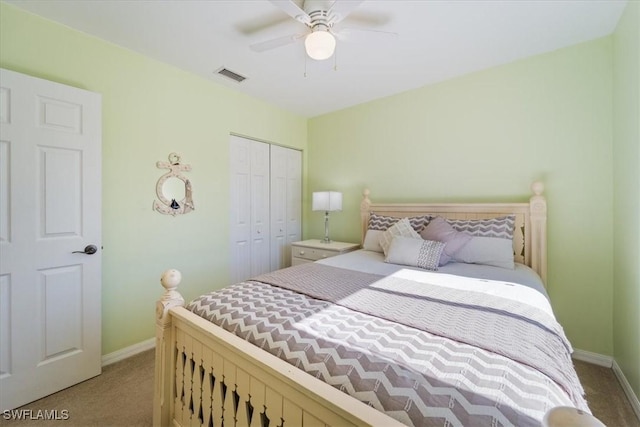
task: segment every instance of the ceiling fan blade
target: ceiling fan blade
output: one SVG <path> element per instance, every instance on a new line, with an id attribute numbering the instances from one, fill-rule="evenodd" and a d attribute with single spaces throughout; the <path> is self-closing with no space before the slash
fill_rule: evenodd
<path id="1" fill-rule="evenodd" d="M 337 31 L 331 31 L 340 41 L 353 42 L 369 42 L 375 40 L 392 40 L 397 38 L 399 34 L 394 32 L 366 29 L 344 28 Z"/>
<path id="2" fill-rule="evenodd" d="M 289 35 L 280 37 L 262 42 L 256 43 L 249 46 L 252 51 L 258 52 L 262 52 L 284 46 L 295 43 L 297 41 L 305 37 L 306 34 L 293 34 Z"/>
<path id="3" fill-rule="evenodd" d="M 342 0 L 343 1 L 335 0 L 330 9 L 330 13 L 332 16 L 330 23 L 335 24 L 341 21 L 345 18 L 356 8 L 365 0 L 348 0 L 350 1 Z"/>
<path id="4" fill-rule="evenodd" d="M 271 3 L 298 21 L 308 25 L 311 21 L 310 16 L 293 1 L 291 0 L 269 0 Z"/>
<path id="5" fill-rule="evenodd" d="M 274 10 L 271 14 L 262 16 L 263 17 L 252 18 L 239 23 L 235 24 L 235 29 L 245 35 L 252 35 L 273 27 L 282 28 L 289 25 L 289 30 L 291 30 L 291 25 L 297 25 L 287 16 L 283 15 L 280 11 Z"/>

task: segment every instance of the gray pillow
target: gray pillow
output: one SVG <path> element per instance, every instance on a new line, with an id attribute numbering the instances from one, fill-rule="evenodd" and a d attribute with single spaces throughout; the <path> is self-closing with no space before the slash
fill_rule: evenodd
<path id="1" fill-rule="evenodd" d="M 396 223 L 400 218 L 380 215 L 371 212 L 369 217 L 368 228 L 370 230 L 377 230 L 384 231 Z"/>
<path id="2" fill-rule="evenodd" d="M 399 221 L 402 218 L 381 215 L 371 212 L 369 217 L 368 230 L 377 230 L 384 231 Z M 412 217 L 407 217 L 411 225 L 416 232 L 421 231 L 429 222 L 433 217 L 429 214 L 424 216 Z"/>
<path id="3" fill-rule="evenodd" d="M 515 225 L 515 215 L 508 215 L 508 216 L 486 219 L 471 219 L 467 220 L 457 219 L 447 219 L 446 221 L 457 231 L 464 232 L 473 236 L 486 237 L 493 237 L 513 240 L 513 237 Z"/>
<path id="4" fill-rule="evenodd" d="M 439 265 L 442 266 L 448 263 L 457 252 L 459 250 L 472 239 L 472 235 L 457 231 L 442 217 L 435 217 L 420 233 L 421 237 L 426 240 L 442 242 L 446 245 L 442 253 L 439 261 Z"/>
<path id="5" fill-rule="evenodd" d="M 453 255 L 452 259 L 457 262 L 488 265 L 510 269 L 515 269 L 512 240 L 492 237 L 474 237 Z"/>
<path id="6" fill-rule="evenodd" d="M 441 242 L 418 239 L 409 237 L 395 236 L 390 243 L 385 262 L 389 263 L 419 267 L 427 270 L 436 271 L 438 266 L 439 260 L 445 244 Z"/>

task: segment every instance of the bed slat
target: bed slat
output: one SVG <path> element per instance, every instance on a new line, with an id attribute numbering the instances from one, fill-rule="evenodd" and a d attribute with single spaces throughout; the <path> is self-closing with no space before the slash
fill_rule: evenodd
<path id="1" fill-rule="evenodd" d="M 253 411 L 254 411 L 250 426 L 253 427 L 261 427 L 261 414 L 264 414 L 266 409 L 265 402 L 265 384 L 260 381 L 254 377 L 250 377 L 250 401 L 253 407 Z"/>

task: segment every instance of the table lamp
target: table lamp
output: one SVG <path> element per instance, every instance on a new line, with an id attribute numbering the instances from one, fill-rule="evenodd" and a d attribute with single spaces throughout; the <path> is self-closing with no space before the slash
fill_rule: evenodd
<path id="1" fill-rule="evenodd" d="M 342 211 L 342 193 L 333 191 L 321 191 L 319 192 L 313 192 L 312 203 L 312 211 L 325 211 L 325 238 L 320 242 L 329 244 L 331 241 L 329 238 L 329 212 L 334 211 Z"/>

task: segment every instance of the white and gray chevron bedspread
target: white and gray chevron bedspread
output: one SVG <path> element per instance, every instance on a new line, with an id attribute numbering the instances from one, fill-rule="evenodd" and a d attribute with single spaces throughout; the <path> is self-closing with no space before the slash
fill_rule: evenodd
<path id="1" fill-rule="evenodd" d="M 545 412 L 555 406 L 573 406 L 589 411 L 570 358 L 570 346 L 555 319 L 526 305 L 520 306 L 509 300 L 453 290 L 406 280 L 363 273 L 313 263 L 300 265 L 272 273 L 201 296 L 188 305 L 188 309 L 339 389 L 408 425 L 424 426 L 539 426 Z"/>

